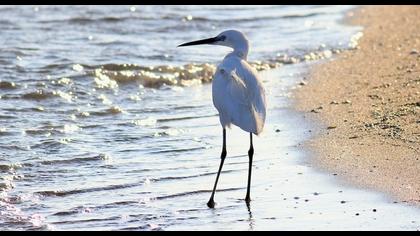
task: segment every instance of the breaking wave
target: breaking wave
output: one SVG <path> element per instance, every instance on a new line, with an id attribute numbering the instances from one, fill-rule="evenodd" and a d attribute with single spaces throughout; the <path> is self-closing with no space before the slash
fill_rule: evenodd
<path id="1" fill-rule="evenodd" d="M 94 68 L 85 72 L 89 75 L 93 77 L 97 88 L 108 88 L 113 89 L 118 87 L 118 85 L 136 82 L 145 87 L 154 88 L 159 88 L 163 86 L 178 86 L 187 87 L 211 82 L 216 69 L 216 65 L 207 63 L 197 64 L 199 63 L 192 63 L 181 66 L 162 65 L 160 66 L 141 66 L 134 64 L 108 64 L 96 66 L 85 66 L 88 68 Z M 250 65 L 254 67 L 257 71 L 262 71 L 279 67 L 284 65 L 330 58 L 335 54 L 342 52 L 342 49 L 325 49 L 321 48 L 320 50 L 296 55 L 278 54 L 274 58 L 263 61 L 249 61 Z M 357 47 L 357 41 L 360 37 L 351 42 L 351 49 Z M 33 96 L 39 96 L 37 93 Z"/>

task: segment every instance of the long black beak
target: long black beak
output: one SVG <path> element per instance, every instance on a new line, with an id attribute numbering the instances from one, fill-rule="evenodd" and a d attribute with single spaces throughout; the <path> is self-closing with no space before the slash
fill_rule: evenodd
<path id="1" fill-rule="evenodd" d="M 212 37 L 214 38 L 210 38 L 194 41 L 190 42 L 179 45 L 176 47 L 190 46 L 194 45 L 207 44 L 211 44 L 220 40 L 216 37 Z"/>

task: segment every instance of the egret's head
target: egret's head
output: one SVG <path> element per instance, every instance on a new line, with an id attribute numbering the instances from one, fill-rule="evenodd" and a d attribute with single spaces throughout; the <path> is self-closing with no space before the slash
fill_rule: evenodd
<path id="1" fill-rule="evenodd" d="M 219 34 L 218 36 L 201 40 L 195 41 L 190 42 L 179 45 L 178 47 L 187 46 L 198 45 L 202 44 L 219 45 L 225 46 L 235 49 L 233 50 L 239 49 L 248 51 L 249 43 L 247 39 L 243 33 L 239 31 L 235 30 L 228 30 Z"/>
<path id="2" fill-rule="evenodd" d="M 239 31 L 235 30 L 228 30 L 219 34 L 216 38 L 221 39 L 214 44 L 230 47 L 234 49 L 238 47 L 248 47 L 249 43 L 247 39 L 243 33 Z"/>

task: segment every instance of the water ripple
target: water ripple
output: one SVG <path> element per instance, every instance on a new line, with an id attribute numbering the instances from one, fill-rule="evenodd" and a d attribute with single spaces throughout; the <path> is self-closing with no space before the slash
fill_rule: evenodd
<path id="1" fill-rule="evenodd" d="M 123 184 L 117 185 L 113 185 L 101 187 L 96 187 L 83 189 L 67 190 L 54 190 L 40 191 L 34 193 L 46 197 L 53 196 L 62 197 L 75 194 L 79 194 L 93 192 L 122 189 L 136 187 L 144 184 L 144 182 L 139 182 L 137 183 Z M 145 194 L 150 192 L 141 192 L 143 193 L 138 193 L 141 194 Z"/>

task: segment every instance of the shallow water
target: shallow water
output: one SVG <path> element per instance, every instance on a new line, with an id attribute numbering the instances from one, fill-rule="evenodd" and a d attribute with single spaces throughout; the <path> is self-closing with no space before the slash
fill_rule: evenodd
<path id="1" fill-rule="evenodd" d="M 193 230 L 198 229 L 221 230 L 348 229 L 393 229 L 418 230 L 420 213 L 417 209 L 398 204 L 380 194 L 340 185 L 333 175 L 318 172 L 303 163 L 304 155 L 298 145 L 310 137 L 310 125 L 303 122 L 302 116 L 291 109 L 288 96 L 292 89 L 302 78 L 313 59 L 331 57 L 334 53 L 353 47 L 360 28 L 339 25 L 338 21 L 351 6 L 237 6 L 186 7 L 126 6 L 52 6 L 30 7 L 1 6 L 0 63 L 0 228 L 4 230 L 39 229 L 43 230 L 78 229 L 101 230 Z M 218 169 L 221 144 L 221 130 L 216 112 L 211 101 L 211 76 L 215 65 L 229 50 L 207 46 L 184 49 L 175 47 L 182 42 L 213 36 L 228 28 L 242 29 L 252 41 L 249 59 L 262 73 L 267 92 L 269 108 L 265 132 L 254 140 L 255 152 L 250 209 L 243 201 L 246 192 L 248 135 L 236 128 L 227 131 L 228 154 L 215 197 L 216 209 L 208 209 L 206 205 Z"/>

